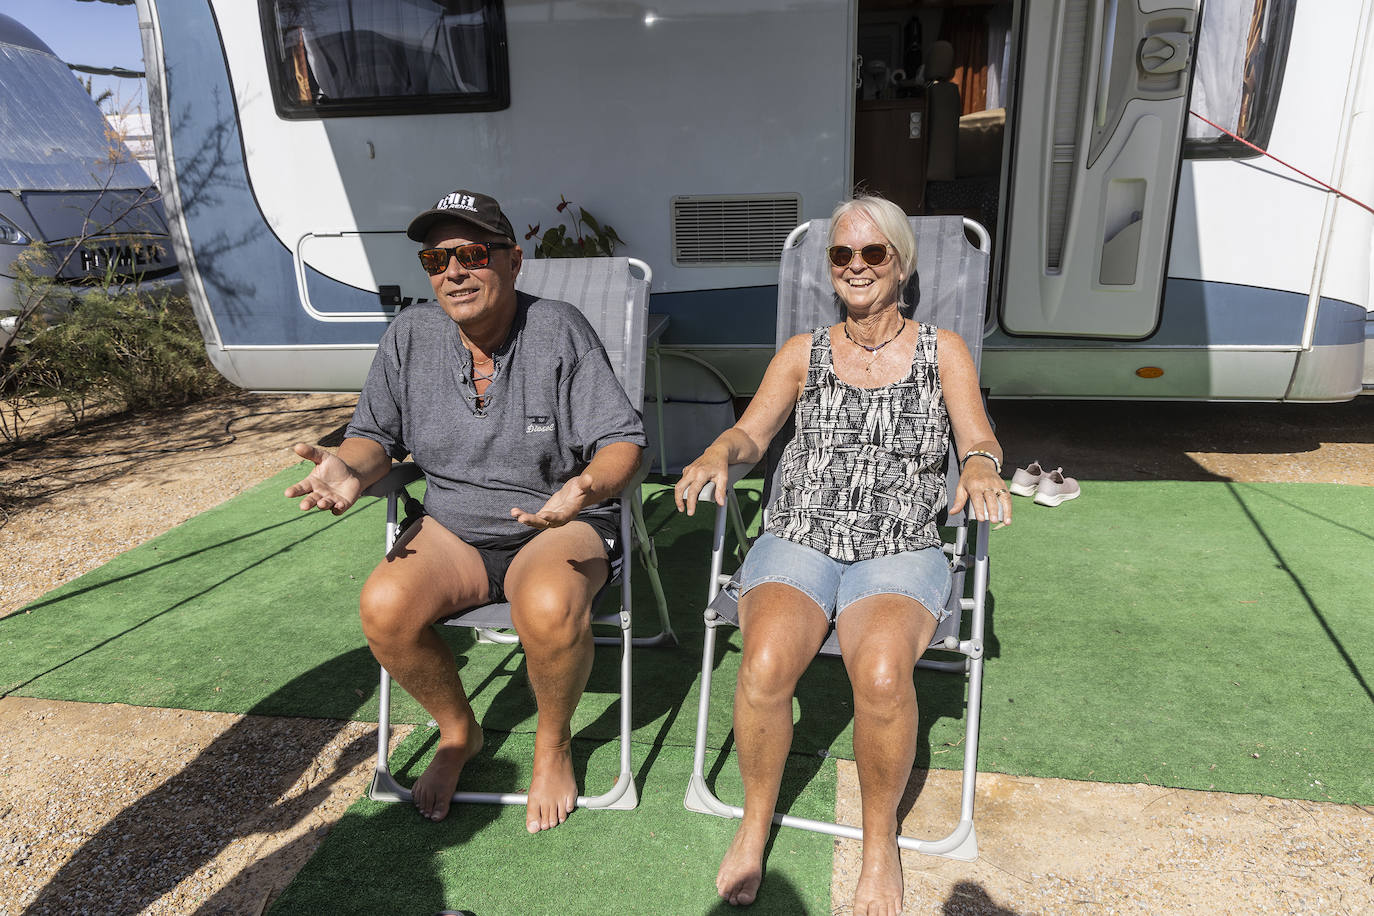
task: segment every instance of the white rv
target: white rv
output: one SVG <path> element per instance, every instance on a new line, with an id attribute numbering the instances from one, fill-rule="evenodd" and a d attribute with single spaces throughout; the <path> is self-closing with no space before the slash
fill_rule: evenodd
<path id="1" fill-rule="evenodd" d="M 1371 378 L 1366 362 L 1371 256 L 1374 192 L 1373 0 L 1009 0 L 987 3 L 928 0 L 510 0 L 137 0 L 162 182 L 180 258 L 214 364 L 233 382 L 260 390 L 357 390 L 388 320 L 430 290 L 402 230 L 411 215 L 459 185 L 495 194 L 518 225 L 551 224 L 562 195 L 616 227 L 628 253 L 653 265 L 652 310 L 670 318 L 662 345 L 710 363 L 739 395 L 751 393 L 772 353 L 778 251 L 795 224 L 825 215 L 857 185 L 884 193 L 914 212 L 964 212 L 992 229 L 994 258 L 982 381 L 993 397 L 1092 397 L 1334 401 L 1352 398 Z"/>

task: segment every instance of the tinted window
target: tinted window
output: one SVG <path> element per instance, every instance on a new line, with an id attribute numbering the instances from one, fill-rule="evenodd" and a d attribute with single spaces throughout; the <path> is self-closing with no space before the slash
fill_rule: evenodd
<path id="1" fill-rule="evenodd" d="M 1261 148 L 1267 147 L 1283 76 L 1296 0 L 1214 0 L 1204 4 L 1190 102 L 1190 109 Z M 1260 155 L 1195 117 L 1189 117 L 1183 154 L 1192 158 L 1236 158 Z"/>
<path id="2" fill-rule="evenodd" d="M 500 0 L 263 0 L 262 13 L 278 110 L 286 117 L 321 117 L 345 115 L 494 110 L 509 106 L 509 89 L 504 18 Z"/>

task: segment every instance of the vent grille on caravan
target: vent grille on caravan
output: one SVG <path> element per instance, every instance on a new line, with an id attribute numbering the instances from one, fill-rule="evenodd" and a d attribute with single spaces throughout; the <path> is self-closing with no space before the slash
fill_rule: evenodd
<path id="1" fill-rule="evenodd" d="M 1071 201 L 1079 150 L 1079 137 L 1082 130 L 1082 89 L 1089 21 L 1091 14 L 1087 0 L 1070 0 L 1065 9 L 1059 56 L 1050 165 L 1049 199 L 1046 214 L 1046 273 L 1057 274 L 1061 272 L 1068 213 Z"/>
<path id="2" fill-rule="evenodd" d="M 672 242 L 673 264 L 681 266 L 722 265 L 779 262 L 782 245 L 788 234 L 800 221 L 800 194 L 778 194 L 774 195 L 737 195 L 676 197 L 672 199 Z"/>

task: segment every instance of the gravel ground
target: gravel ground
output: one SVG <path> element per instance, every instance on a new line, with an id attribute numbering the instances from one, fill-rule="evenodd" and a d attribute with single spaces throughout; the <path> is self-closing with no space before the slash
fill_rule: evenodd
<path id="1" fill-rule="evenodd" d="M 5 697 L 0 709 L 0 916 L 21 913 L 258 914 L 279 894 L 344 809 L 364 791 L 373 727 L 308 719 L 276 719 Z M 1242 911 L 1359 913 L 1374 910 L 1374 821 L 1370 809 L 1227 795 L 984 775 L 979 782 L 980 861 L 967 864 L 907 855 L 908 912 L 999 914 L 1080 910 L 1228 913 Z M 0 448 L 0 616 L 291 465 L 293 440 L 319 441 L 345 423 L 354 399 L 337 395 L 277 396 L 234 394 L 186 409 L 98 421 L 19 449 Z M 1333 406 L 994 402 L 992 409 L 1011 467 L 1037 459 L 1088 479 L 1302 480 L 1374 485 L 1374 397 Z M 957 809 L 948 773 L 914 774 L 925 789 L 907 824 L 912 833 L 934 837 L 946 825 L 920 819 Z M 858 843 L 838 842 L 833 895 L 837 911 L 846 911 L 858 872 Z M 859 810 L 852 765 L 842 764 L 838 808 L 848 820 Z"/>
<path id="2" fill-rule="evenodd" d="M 1018 913 L 1216 913 L 1367 914 L 1374 911 L 1374 808 L 1134 785 L 1116 785 L 980 773 L 975 810 L 980 858 L 972 863 L 904 853 L 905 913 L 950 916 L 1008 916 Z M 906 801 L 916 803 L 902 824 L 905 834 L 932 839 L 948 835 L 959 818 L 959 772 L 916 772 Z M 860 866 L 858 842 L 838 842 L 832 895 L 836 913 L 848 912 Z M 853 762 L 840 761 L 839 801 L 857 811 L 858 779 Z"/>

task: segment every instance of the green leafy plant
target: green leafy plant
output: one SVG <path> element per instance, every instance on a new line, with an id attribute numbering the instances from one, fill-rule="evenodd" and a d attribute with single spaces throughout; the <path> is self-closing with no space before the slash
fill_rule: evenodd
<path id="1" fill-rule="evenodd" d="M 525 237 L 526 241 L 538 237 L 535 254 L 539 258 L 579 257 L 609 257 L 613 255 L 617 246 L 625 244 L 610 224 L 602 225 L 583 207 L 572 208 L 572 204 L 560 194 L 560 203 L 555 207 L 559 213 L 567 212 L 571 217 L 573 225 L 571 231 L 563 224 L 552 226 L 540 234 L 541 224 L 530 225 Z"/>

